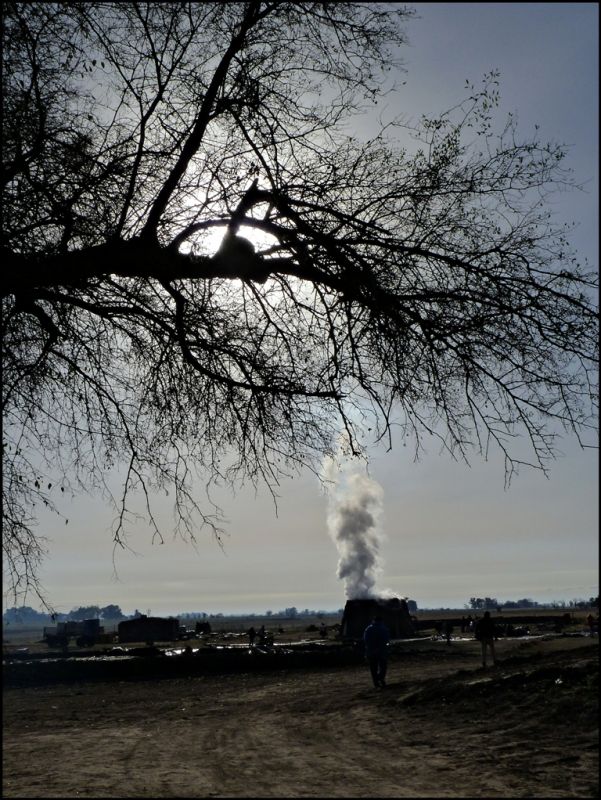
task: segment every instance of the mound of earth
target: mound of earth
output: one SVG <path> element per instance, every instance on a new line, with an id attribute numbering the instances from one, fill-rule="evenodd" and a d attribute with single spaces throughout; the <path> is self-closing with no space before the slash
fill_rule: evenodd
<path id="1" fill-rule="evenodd" d="M 599 689 L 599 665 L 597 653 L 590 653 L 584 656 L 578 651 L 558 653 L 554 652 L 509 658 L 501 662 L 495 669 L 459 670 L 454 676 L 431 679 L 414 685 L 413 689 L 402 695 L 397 701 L 404 706 L 443 703 L 473 709 L 490 700 L 497 703 L 500 698 L 506 703 L 538 706 L 543 703 L 549 705 L 554 713 L 578 718 L 595 715 L 595 704 L 581 703 L 582 697 L 596 697 Z"/>

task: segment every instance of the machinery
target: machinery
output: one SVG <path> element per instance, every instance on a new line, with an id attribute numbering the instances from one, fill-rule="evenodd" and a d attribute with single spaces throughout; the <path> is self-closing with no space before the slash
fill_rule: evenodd
<path id="1" fill-rule="evenodd" d="M 43 637 L 49 647 L 67 647 L 73 638 L 78 646 L 81 647 L 92 646 L 98 643 L 112 643 L 114 640 L 114 634 L 106 634 L 98 619 L 87 619 L 83 620 L 59 622 L 55 627 L 44 627 L 43 632 Z"/>
<path id="2" fill-rule="evenodd" d="M 179 620 L 175 618 L 150 617 L 142 615 L 133 619 L 124 620 L 118 624 L 118 634 L 105 632 L 98 619 L 94 619 L 60 622 L 54 627 L 44 627 L 43 632 L 43 637 L 49 647 L 67 647 L 74 638 L 78 647 L 86 647 L 101 643 L 112 644 L 117 641 L 121 644 L 139 642 L 150 644 L 196 638 L 197 633 L 179 624 Z"/>

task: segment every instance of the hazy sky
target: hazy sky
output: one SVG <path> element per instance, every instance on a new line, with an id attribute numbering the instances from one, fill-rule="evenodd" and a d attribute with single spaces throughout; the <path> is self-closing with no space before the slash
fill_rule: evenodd
<path id="1" fill-rule="evenodd" d="M 470 468 L 453 462 L 433 443 L 419 463 L 414 463 L 412 450 L 398 443 L 392 453 L 373 452 L 370 473 L 383 491 L 380 526 L 385 538 L 381 546 L 382 572 L 377 585 L 416 600 L 420 607 L 462 607 L 471 596 L 494 596 L 501 600 L 531 597 L 542 601 L 590 596 L 598 593 L 598 451 L 581 451 L 574 440 L 563 441 L 564 456 L 553 465 L 549 481 L 537 471 L 523 470 L 505 491 L 502 461 L 496 457 L 484 462 L 475 455 Z M 50 538 L 50 554 L 40 574 L 48 596 L 58 610 L 67 611 L 75 605 L 118 603 L 127 614 L 136 608 L 161 615 L 186 611 L 225 612 L 279 610 L 286 607 L 336 609 L 345 605 L 344 584 L 337 577 L 338 550 L 327 532 L 327 501 L 315 478 L 310 473 L 282 485 L 277 518 L 270 495 L 250 490 L 219 498 L 230 522 L 222 551 L 208 533 L 199 534 L 197 549 L 178 540 L 152 547 L 148 527 L 142 524 L 128 539 L 136 553 L 117 553 L 117 581 L 113 575 L 110 510 L 99 501 L 81 498 L 65 509 L 70 524 L 45 516 L 39 530 Z M 571 145 L 570 163 L 580 181 L 589 181 L 585 193 L 562 194 L 554 208 L 561 219 L 580 221 L 574 238 L 581 254 L 597 265 L 598 213 L 598 7 L 596 3 L 434 3 L 415 5 L 419 18 L 406 25 L 410 43 L 403 50 L 407 81 L 388 109 L 417 120 L 421 114 L 439 112 L 465 97 L 465 79 L 477 84 L 493 68 L 501 71 L 501 108 L 518 114 L 519 128 L 527 135 L 537 123 L 545 137 Z"/>

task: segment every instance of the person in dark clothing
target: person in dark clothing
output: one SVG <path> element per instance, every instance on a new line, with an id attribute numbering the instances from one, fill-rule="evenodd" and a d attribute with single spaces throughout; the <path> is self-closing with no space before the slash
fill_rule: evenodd
<path id="1" fill-rule="evenodd" d="M 372 678 L 375 688 L 384 688 L 387 669 L 387 651 L 390 638 L 389 631 L 387 627 L 384 623 L 381 616 L 376 615 L 370 625 L 365 629 L 363 637 L 365 649 L 365 654 L 369 665 Z"/>
<path id="2" fill-rule="evenodd" d="M 475 638 L 481 642 L 482 654 L 482 663 L 483 667 L 487 667 L 487 649 L 490 649 L 494 666 L 496 663 L 495 648 L 494 643 L 496 630 L 494 621 L 491 617 L 489 611 L 485 611 L 483 618 L 477 621 L 475 628 Z"/>

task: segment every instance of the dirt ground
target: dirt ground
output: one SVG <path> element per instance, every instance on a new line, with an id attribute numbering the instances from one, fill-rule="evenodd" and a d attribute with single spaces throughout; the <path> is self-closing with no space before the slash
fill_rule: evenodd
<path id="1" fill-rule="evenodd" d="M 390 658 L 388 687 L 374 691 L 365 665 L 253 673 L 209 674 L 173 679 L 65 683 L 4 689 L 3 798 L 139 797 L 426 797 L 598 797 L 598 640 L 582 637 L 550 637 L 543 639 L 498 641 L 498 667 L 481 669 L 477 642 L 404 642 Z"/>

